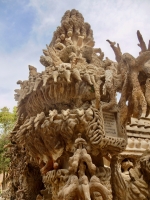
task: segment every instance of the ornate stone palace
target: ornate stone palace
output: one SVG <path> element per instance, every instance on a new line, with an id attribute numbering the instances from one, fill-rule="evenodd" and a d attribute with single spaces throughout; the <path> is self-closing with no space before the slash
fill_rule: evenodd
<path id="1" fill-rule="evenodd" d="M 19 80 L 20 89 L 16 89 L 15 99 L 18 101 L 18 119 L 10 137 L 10 143 L 7 147 L 11 158 L 9 177 L 10 181 L 10 199 L 13 200 L 124 200 L 150 200 L 150 120 L 149 116 L 150 106 L 150 43 L 147 47 L 140 32 L 136 31 L 139 42 L 138 46 L 142 49 L 137 59 L 128 53 L 122 53 L 119 45 L 114 42 L 107 40 L 115 54 L 116 60 L 115 62 L 108 58 L 104 59 L 104 54 L 100 48 L 94 48 L 94 43 L 93 32 L 89 24 L 85 22 L 83 16 L 76 9 L 66 11 L 62 18 L 60 26 L 58 26 L 49 45 L 43 50 L 43 54 L 40 58 L 40 63 L 46 67 L 44 71 L 40 72 L 33 66 L 29 65 L 29 75 L 28 80 L 23 81 Z M 117 92 L 121 94 L 119 101 L 116 100 Z"/>

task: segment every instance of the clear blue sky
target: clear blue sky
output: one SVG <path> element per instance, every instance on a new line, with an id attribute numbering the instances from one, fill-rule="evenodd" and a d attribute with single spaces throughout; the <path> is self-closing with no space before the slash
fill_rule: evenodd
<path id="1" fill-rule="evenodd" d="M 94 33 L 95 42 L 95 46 L 101 48 L 104 52 L 106 57 L 108 57 L 113 60 L 115 59 L 114 55 L 106 40 L 107 39 L 118 42 L 123 53 L 128 52 L 137 58 L 140 49 L 137 45 L 138 42 L 136 34 L 136 30 L 140 30 L 147 44 L 150 37 L 150 0 L 71 0 L 14 0 L 0 0 L 0 75 L 0 109 L 4 106 L 11 108 L 16 105 L 13 95 L 14 95 L 14 89 L 18 88 L 17 80 L 24 80 L 28 79 L 28 65 L 31 64 L 38 68 L 38 71 L 42 71 L 44 68 L 39 62 L 40 55 L 42 55 L 42 49 L 44 49 L 46 44 L 49 44 L 52 38 L 52 35 L 56 28 L 60 23 L 61 18 L 66 10 L 75 8 L 82 13 L 86 22 L 90 23 Z"/>

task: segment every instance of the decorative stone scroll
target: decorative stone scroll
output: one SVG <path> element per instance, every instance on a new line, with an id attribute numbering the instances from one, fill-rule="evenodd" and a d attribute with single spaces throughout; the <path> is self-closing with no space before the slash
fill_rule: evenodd
<path id="1" fill-rule="evenodd" d="M 83 15 L 74 9 L 66 11 L 60 23 L 53 35 L 52 41 L 43 50 L 43 54 L 39 59 L 44 68 L 43 72 L 37 72 L 36 67 L 29 65 L 29 75 L 28 80 L 23 81 L 19 80 L 20 89 L 15 90 L 15 98 L 18 103 L 18 119 L 14 128 L 10 136 L 10 143 L 7 148 L 11 160 L 9 176 L 10 182 L 10 199 L 43 200 L 113 200 L 132 200 L 136 199 L 143 200 L 150 199 L 149 161 L 149 152 L 142 157 L 135 158 L 131 155 L 119 154 L 125 150 L 127 143 L 126 124 L 130 123 L 131 117 L 140 119 L 149 115 L 150 102 L 149 95 L 149 78 L 150 44 L 147 48 L 140 32 L 137 32 L 141 50 L 140 54 L 136 59 L 128 53 L 122 54 L 119 44 L 107 40 L 114 52 L 116 57 L 116 63 L 108 58 L 104 59 L 104 54 L 100 48 L 95 48 L 94 43 L 93 32 L 90 25 L 84 21 Z M 116 97 L 117 92 L 122 93 L 119 101 L 117 104 Z M 105 166 L 104 160 L 110 163 L 110 167 Z"/>

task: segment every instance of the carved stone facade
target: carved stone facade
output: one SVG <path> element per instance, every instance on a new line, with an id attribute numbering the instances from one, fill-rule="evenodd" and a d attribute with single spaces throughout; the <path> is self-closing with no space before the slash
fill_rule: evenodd
<path id="1" fill-rule="evenodd" d="M 126 126 L 127 130 L 128 139 L 128 143 L 126 149 L 123 153 L 133 154 L 141 156 L 145 151 L 145 150 L 150 149 L 150 118 L 143 118 L 139 119 L 131 118 L 131 123 Z"/>
<path id="2" fill-rule="evenodd" d="M 20 89 L 15 90 L 15 98 L 18 102 L 18 120 L 15 127 L 10 136 L 11 143 L 7 148 L 11 158 L 10 173 L 9 172 L 11 199 L 15 200 L 109 200 L 137 200 L 150 200 L 150 154 L 147 150 L 150 146 L 150 125 L 148 116 L 150 104 L 149 92 L 150 64 L 150 43 L 148 49 L 139 31 L 137 33 L 140 44 L 141 51 L 139 56 L 135 58 L 128 53 L 122 54 L 118 43 L 116 47 L 114 42 L 108 41 L 116 56 L 116 63 L 108 58 L 104 59 L 104 54 L 100 48 L 94 48 L 93 32 L 89 24 L 85 22 L 83 16 L 76 9 L 65 12 L 60 25 L 54 33 L 51 43 L 43 50 L 43 54 L 40 58 L 40 62 L 46 68 L 40 74 L 34 66 L 29 65 L 29 79 L 24 81 L 19 80 Z M 116 98 L 117 92 L 122 93 L 118 104 Z M 104 163 L 110 163 L 109 167 Z M 143 117 L 145 120 L 143 126 Z"/>

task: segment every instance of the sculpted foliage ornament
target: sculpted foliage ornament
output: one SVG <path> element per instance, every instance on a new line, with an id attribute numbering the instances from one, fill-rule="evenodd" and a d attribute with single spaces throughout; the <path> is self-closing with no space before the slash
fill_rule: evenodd
<path id="1" fill-rule="evenodd" d="M 10 172 L 11 188 L 11 198 L 22 200 L 44 199 L 61 200 L 112 200 L 110 199 L 123 200 L 138 199 L 142 200 L 150 199 L 150 194 L 149 189 L 150 185 L 148 177 L 149 173 L 150 158 L 149 154 L 143 157 L 138 157 L 135 159 L 123 156 L 120 153 L 124 151 L 127 144 L 126 123 L 131 121 L 131 117 L 142 118 L 149 115 L 149 92 L 150 44 L 147 48 L 139 31 L 137 33 L 140 44 L 141 51 L 139 56 L 135 58 L 128 53 L 122 54 L 119 44 L 115 45 L 115 42 L 108 41 L 116 56 L 116 62 L 112 61 L 108 58 L 104 59 L 104 54 L 100 48 L 94 48 L 94 44 L 93 33 L 89 24 L 85 22 L 83 16 L 76 10 L 66 11 L 61 21 L 61 25 L 55 31 L 51 42 L 43 51 L 40 61 L 45 68 L 40 74 L 34 66 L 29 65 L 29 79 L 24 81 L 19 80 L 20 89 L 15 90 L 15 98 L 18 102 L 18 120 L 10 138 L 11 142 L 9 149 L 11 153 L 11 168 Z M 122 93 L 118 104 L 116 98 L 117 91 Z M 105 158 L 110 163 L 110 167 L 106 167 L 104 163 Z"/>

